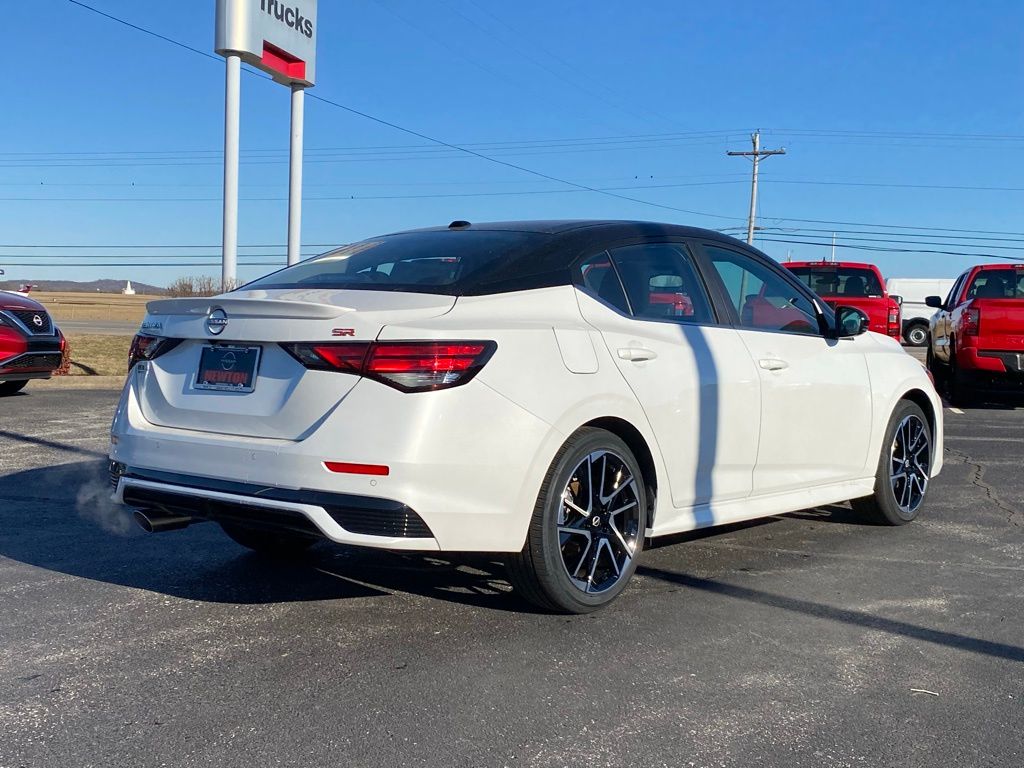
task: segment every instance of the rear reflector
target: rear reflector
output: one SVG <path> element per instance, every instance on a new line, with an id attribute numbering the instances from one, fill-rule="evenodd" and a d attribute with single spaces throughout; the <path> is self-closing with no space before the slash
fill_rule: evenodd
<path id="1" fill-rule="evenodd" d="M 356 474 L 379 476 L 389 476 L 389 467 L 384 465 L 380 465 L 340 462 L 324 461 L 324 466 L 330 471 L 335 473 Z"/>
<path id="2" fill-rule="evenodd" d="M 494 341 L 435 341 L 403 342 L 352 342 L 296 343 L 282 344 L 283 348 L 307 368 L 359 374 L 405 392 L 430 391 L 464 384 L 473 378 L 494 352 L 496 345 Z"/>

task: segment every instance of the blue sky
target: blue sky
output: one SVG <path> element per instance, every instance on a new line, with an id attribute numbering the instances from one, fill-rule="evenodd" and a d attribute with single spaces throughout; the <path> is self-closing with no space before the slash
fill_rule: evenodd
<path id="1" fill-rule="evenodd" d="M 445 141 L 463 144 L 545 174 L 703 215 L 677 212 L 566 187 L 473 157 L 429 147 L 424 141 L 323 103 L 307 101 L 305 252 L 383 232 L 464 219 L 603 217 L 663 220 L 717 228 L 744 225 L 749 197 L 749 163 L 725 150 L 749 148 L 749 130 L 761 126 L 767 147 L 785 146 L 789 154 L 764 162 L 759 224 L 769 227 L 758 244 L 776 258 L 821 258 L 828 248 L 763 239 L 831 239 L 810 229 L 862 229 L 890 248 L 894 230 L 796 221 L 802 219 L 1023 233 L 1024 64 L 1019 45 L 1024 3 L 1014 2 L 715 2 L 580 0 L 497 2 L 493 0 L 320 0 L 318 83 L 312 93 Z M 10 280 L 117 277 L 162 284 L 184 274 L 219 274 L 220 220 L 223 65 L 97 16 L 65 0 L 4 3 L 7 70 L 0 130 L 0 263 Z M 288 90 L 253 76 L 243 76 L 241 244 L 276 246 L 244 250 L 242 278 L 254 278 L 283 259 L 286 223 Z M 129 0 L 83 0 L 103 11 L 212 53 L 214 0 L 145 3 Z M 887 276 L 951 276 L 981 258 L 839 250 L 840 258 L 877 262 Z M 975 250 L 949 232 L 919 232 L 900 239 L 935 242 L 934 250 Z M 50 245 L 173 245 L 168 249 L 57 249 Z M 1024 256 L 1024 234 L 1021 241 L 987 241 Z M 73 260 L 82 267 L 45 267 Z"/>

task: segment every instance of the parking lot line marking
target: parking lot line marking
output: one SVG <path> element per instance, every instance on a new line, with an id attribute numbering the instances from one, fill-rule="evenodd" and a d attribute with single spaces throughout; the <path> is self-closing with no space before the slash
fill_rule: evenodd
<path id="1" fill-rule="evenodd" d="M 964 415 L 964 411 L 958 408 L 953 407 L 949 407 L 948 409 L 949 411 L 958 415 Z"/>

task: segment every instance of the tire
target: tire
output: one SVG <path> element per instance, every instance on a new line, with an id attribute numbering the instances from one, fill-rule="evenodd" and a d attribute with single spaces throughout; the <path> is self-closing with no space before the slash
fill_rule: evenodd
<path id="1" fill-rule="evenodd" d="M 294 557 L 302 553 L 317 541 L 314 537 L 283 531 L 276 531 L 252 528 L 230 523 L 220 523 L 221 528 L 235 542 L 262 555 L 277 557 Z"/>
<path id="2" fill-rule="evenodd" d="M 542 483 L 523 550 L 507 560 L 507 574 L 516 592 L 524 599 L 545 610 L 563 613 L 587 613 L 608 605 L 623 591 L 633 574 L 642 549 L 647 522 L 647 496 L 641 469 L 629 447 L 615 435 L 602 429 L 582 428 L 572 435 L 558 452 Z"/>
<path id="3" fill-rule="evenodd" d="M 950 404 L 956 407 L 970 407 L 975 404 L 977 399 L 970 380 L 956 363 L 955 349 L 951 349 L 947 385 L 947 394 Z"/>
<path id="4" fill-rule="evenodd" d="M 897 405 L 888 423 L 877 468 L 873 495 L 850 501 L 854 511 L 882 524 L 891 525 L 903 525 L 915 519 L 926 498 L 930 477 L 934 447 L 931 430 L 925 413 L 916 403 L 904 400 Z"/>
<path id="5" fill-rule="evenodd" d="M 931 339 L 929 338 L 925 364 L 927 369 L 932 375 L 936 387 L 941 393 L 946 377 L 946 368 L 938 363 L 934 355 L 932 345 Z"/>
<path id="6" fill-rule="evenodd" d="M 922 323 L 913 323 L 908 326 L 904 335 L 906 341 L 910 346 L 919 347 L 925 346 L 929 340 L 929 330 L 927 325 Z"/>
<path id="7" fill-rule="evenodd" d="M 0 396 L 8 396 L 16 394 L 24 388 L 27 384 L 29 380 L 16 381 L 0 382 Z"/>

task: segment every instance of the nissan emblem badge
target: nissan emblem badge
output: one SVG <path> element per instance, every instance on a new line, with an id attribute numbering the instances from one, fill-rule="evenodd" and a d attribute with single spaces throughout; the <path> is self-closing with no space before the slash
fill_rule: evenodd
<path id="1" fill-rule="evenodd" d="M 215 308 L 209 312 L 206 321 L 206 328 L 209 333 L 213 335 L 218 335 L 227 327 L 228 319 L 226 312 L 220 308 Z"/>

